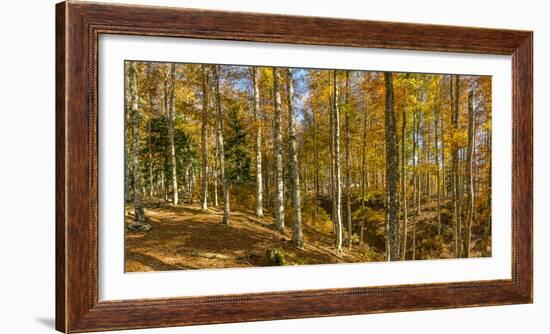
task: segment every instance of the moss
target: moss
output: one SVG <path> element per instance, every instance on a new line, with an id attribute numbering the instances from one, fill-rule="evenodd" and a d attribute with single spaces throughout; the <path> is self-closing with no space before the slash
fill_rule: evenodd
<path id="1" fill-rule="evenodd" d="M 271 266 L 285 266 L 287 263 L 285 256 L 284 250 L 282 248 L 278 247 L 277 248 L 273 248 L 269 249 L 266 250 L 266 265 Z"/>

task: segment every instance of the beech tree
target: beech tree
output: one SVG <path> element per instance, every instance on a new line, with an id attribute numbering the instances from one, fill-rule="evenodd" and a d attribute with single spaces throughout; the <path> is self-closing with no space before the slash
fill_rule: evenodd
<path id="1" fill-rule="evenodd" d="M 467 193 L 467 202 L 468 206 L 467 208 L 466 229 L 464 241 L 464 257 L 471 257 L 471 234 L 474 211 L 474 199 L 473 164 L 473 157 L 475 142 L 475 122 L 473 102 L 473 91 L 468 92 L 468 138 L 466 164 L 466 176 L 468 192 Z"/>
<path id="2" fill-rule="evenodd" d="M 336 248 L 338 252 L 342 252 L 342 241 L 343 227 L 341 210 L 342 212 L 341 189 L 341 176 L 340 153 L 340 125 L 339 102 L 339 97 L 337 77 L 337 71 L 335 70 L 333 72 L 333 126 L 334 142 L 333 140 L 334 148 L 333 152 L 334 158 L 334 183 L 335 205 L 335 211 L 334 215 L 336 230 Z"/>
<path id="3" fill-rule="evenodd" d="M 350 147 L 351 137 L 349 120 L 351 111 L 350 102 L 350 96 L 349 77 L 350 71 L 346 71 L 345 74 L 345 134 L 346 141 L 345 144 L 345 162 L 346 174 L 345 178 L 346 196 L 346 218 L 348 233 L 348 246 L 351 250 L 352 246 L 352 222 L 351 199 L 351 184 L 350 161 L 350 155 L 351 151 Z"/>
<path id="4" fill-rule="evenodd" d="M 133 166 L 140 166 L 139 152 L 140 148 L 139 139 L 139 135 L 140 121 L 141 117 L 139 111 L 139 101 L 138 90 L 136 81 L 137 71 L 135 62 L 130 62 L 128 72 L 129 80 L 130 102 L 132 126 L 132 147 L 133 145 L 132 156 Z M 147 221 L 144 211 L 142 200 L 142 188 L 140 168 L 136 167 L 133 170 L 134 196 L 133 194 L 134 206 L 134 210 L 135 218 L 134 223 L 129 226 L 130 229 L 137 231 L 147 231 L 152 227 Z"/>
<path id="5" fill-rule="evenodd" d="M 173 197 L 172 201 L 174 205 L 178 205 L 179 198 L 178 193 L 177 167 L 176 160 L 175 144 L 174 131 L 174 105 L 175 83 L 175 64 L 172 63 L 170 67 L 170 79 L 168 107 L 168 130 L 169 146 L 171 169 L 172 183 Z"/>
<path id="6" fill-rule="evenodd" d="M 222 181 L 224 209 L 223 224 L 229 225 L 230 211 L 230 205 L 229 184 L 226 176 L 225 163 L 224 138 L 223 131 L 223 119 L 221 102 L 220 91 L 220 85 L 218 69 L 218 65 L 213 66 L 214 83 L 216 98 L 216 122 L 217 144 L 217 148 L 219 163 L 220 177 Z"/>
<path id="7" fill-rule="evenodd" d="M 408 216 L 407 189 L 407 181 L 408 183 L 406 164 L 407 164 L 406 145 L 406 133 L 407 119 L 406 108 L 403 104 L 402 108 L 401 119 L 401 186 L 402 208 L 402 220 L 401 239 L 400 260 L 405 260 L 406 256 L 407 248 Z"/>
<path id="8" fill-rule="evenodd" d="M 208 121 L 208 68 L 206 65 L 202 65 L 202 114 L 201 137 L 201 206 L 201 210 L 207 210 L 208 204 L 208 162 L 207 143 L 208 139 L 207 135 Z"/>
<path id="9" fill-rule="evenodd" d="M 255 144 L 256 162 L 256 217 L 263 217 L 263 201 L 262 194 L 263 196 L 262 163 L 262 155 L 261 151 L 262 141 L 262 133 L 259 119 L 260 107 L 260 94 L 259 85 L 258 70 L 256 67 L 252 67 L 253 90 L 254 100 L 254 122 L 256 129 L 256 140 Z"/>
<path id="10" fill-rule="evenodd" d="M 279 230 L 284 231 L 284 199 L 283 176 L 283 147 L 281 129 L 281 118 L 282 114 L 281 105 L 280 83 L 281 79 L 279 70 L 276 67 L 272 68 L 273 80 L 273 92 L 275 109 L 274 122 L 274 146 L 276 169 L 275 167 L 276 181 L 275 214 L 275 225 Z"/>
<path id="11" fill-rule="evenodd" d="M 456 142 L 452 142 L 452 158 L 451 165 L 453 208 L 453 231 L 454 251 L 455 257 L 460 257 L 459 248 L 459 231 L 460 219 L 459 202 L 460 198 L 459 191 L 459 180 L 458 169 L 459 159 L 458 146 Z M 460 100 L 459 91 L 459 75 L 452 75 L 451 80 L 451 96 L 452 106 L 451 110 L 452 114 L 452 132 L 454 136 L 458 132 L 459 110 L 459 98 Z"/>
<path id="12" fill-rule="evenodd" d="M 303 243 L 302 227 L 301 206 L 300 181 L 298 161 L 298 148 L 296 128 L 295 123 L 294 94 L 292 71 L 287 69 L 288 82 L 287 85 L 287 94 L 289 117 L 288 129 L 290 144 L 290 172 L 292 192 L 293 218 L 293 231 L 292 242 L 299 247 L 302 247 Z"/>
<path id="13" fill-rule="evenodd" d="M 399 205 L 397 192 L 398 176 L 398 164 L 397 141 L 395 116 L 394 105 L 394 97 L 392 72 L 384 72 L 386 99 L 385 116 L 386 155 L 386 178 L 388 193 L 387 224 L 389 228 L 388 232 L 389 248 L 390 253 L 388 257 L 390 261 L 399 260 L 399 224 L 397 214 Z"/>

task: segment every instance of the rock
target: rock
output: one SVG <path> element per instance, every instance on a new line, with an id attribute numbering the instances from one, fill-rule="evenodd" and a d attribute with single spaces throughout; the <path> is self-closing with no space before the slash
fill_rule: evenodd
<path id="1" fill-rule="evenodd" d="M 140 222 L 136 221 L 134 222 L 133 222 L 127 226 L 128 229 L 135 232 L 146 232 L 152 229 L 152 225 L 147 222 Z"/>

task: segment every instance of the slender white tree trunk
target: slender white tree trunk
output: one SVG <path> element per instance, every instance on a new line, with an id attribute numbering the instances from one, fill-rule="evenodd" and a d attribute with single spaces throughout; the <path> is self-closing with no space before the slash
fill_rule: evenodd
<path id="1" fill-rule="evenodd" d="M 345 177 L 346 197 L 346 218 L 347 224 L 348 246 L 351 251 L 352 245 L 352 222 L 351 199 L 351 186 L 350 163 L 350 147 L 351 137 L 349 120 L 351 111 L 350 101 L 349 97 L 350 93 L 349 80 L 349 71 L 346 71 L 345 76 L 345 102 L 346 106 L 345 115 L 345 135 L 346 139 L 345 146 L 345 159 L 346 173 Z"/>
<path id="2" fill-rule="evenodd" d="M 133 230 L 142 231 L 150 230 L 151 226 L 148 222 L 144 212 L 142 200 L 142 188 L 139 153 L 139 138 L 140 118 L 138 100 L 137 75 L 136 62 L 131 62 L 129 66 L 129 80 L 130 98 L 132 127 L 132 140 L 133 150 L 132 154 L 133 166 L 134 200 L 135 221 L 127 227 Z"/>
<path id="3" fill-rule="evenodd" d="M 474 196 L 473 167 L 475 140 L 475 119 L 473 105 L 473 91 L 470 91 L 468 95 L 468 141 L 466 163 L 467 163 L 466 170 L 466 176 L 468 184 L 468 206 L 464 247 L 464 256 L 469 258 L 471 255 L 471 233 L 474 210 Z"/>
<path id="4" fill-rule="evenodd" d="M 333 99 L 334 125 L 334 160 L 335 192 L 335 202 L 336 210 L 335 214 L 336 236 L 336 248 L 338 252 L 342 252 L 342 237 L 343 229 L 341 209 L 342 208 L 341 183 L 340 145 L 340 120 L 338 99 L 338 92 L 337 73 L 335 69 L 333 72 L 333 90 L 334 94 Z"/>
<path id="5" fill-rule="evenodd" d="M 459 161 L 458 154 L 458 150 L 455 143 L 453 142 L 451 168 L 453 192 L 453 227 L 454 231 L 453 235 L 454 247 L 454 254 L 456 258 L 460 257 L 459 248 L 459 226 L 461 222 L 459 217 L 460 213 L 459 202 L 460 198 L 459 193 L 458 166 Z M 459 78 L 457 75 L 453 75 L 451 79 L 451 95 L 452 109 L 451 107 L 452 115 L 452 128 L 455 133 L 458 129 L 458 119 L 459 97 Z"/>
<path id="6" fill-rule="evenodd" d="M 438 227 L 437 234 L 441 236 L 441 178 L 440 157 L 441 151 L 439 148 L 439 131 L 441 107 L 439 103 L 436 109 L 435 108 L 434 126 L 435 140 L 434 138 L 435 150 L 435 162 L 437 170 L 436 175 L 437 200 L 437 225 Z"/>
<path id="7" fill-rule="evenodd" d="M 216 119 L 217 142 L 218 148 L 219 159 L 220 175 L 222 182 L 223 190 L 224 208 L 223 223 L 229 226 L 230 210 L 229 185 L 226 177 L 225 166 L 224 146 L 223 127 L 223 119 L 220 94 L 218 66 L 215 64 L 213 71 L 215 83 L 216 105 L 217 110 Z"/>
<path id="8" fill-rule="evenodd" d="M 202 65 L 202 114 L 201 137 L 201 206 L 201 210 L 207 210 L 208 206 L 208 159 L 207 148 L 208 136 L 207 132 L 208 122 L 208 88 L 207 84 L 208 76 L 208 69 L 206 65 Z"/>
<path id="9" fill-rule="evenodd" d="M 214 164 L 212 168 L 213 188 L 214 206 L 217 207 L 219 206 L 218 193 L 218 175 L 217 171 L 218 169 L 219 155 L 218 146 L 219 145 L 215 144 L 215 160 Z"/>
<path id="10" fill-rule="evenodd" d="M 177 205 L 179 200 L 178 195 L 177 169 L 175 149 L 174 128 L 174 102 L 175 80 L 175 64 L 172 63 L 170 69 L 170 87 L 168 107 L 168 127 L 169 147 L 171 167 L 172 173 L 173 199 L 173 204 Z"/>
<path id="11" fill-rule="evenodd" d="M 401 243 L 400 258 L 402 261 L 406 259 L 407 244 L 408 216 L 407 193 L 407 176 L 406 163 L 407 159 L 406 152 L 406 106 L 403 104 L 402 115 L 401 142 L 401 184 L 402 200 L 403 210 L 402 208 L 403 225 L 401 233 Z"/>
<path id="12" fill-rule="evenodd" d="M 291 69 L 287 69 L 288 78 L 287 93 L 289 120 L 288 128 L 290 140 L 290 170 L 292 186 L 293 222 L 293 234 L 292 241 L 296 246 L 301 247 L 303 246 L 302 224 L 301 211 L 301 205 L 300 182 L 298 160 L 298 146 L 295 122 L 294 95 L 294 91 L 292 73 Z"/>
<path id="13" fill-rule="evenodd" d="M 274 85 L 273 83 L 275 111 L 274 120 L 274 141 L 275 151 L 276 173 L 276 184 L 275 219 L 275 225 L 280 231 L 284 231 L 284 196 L 283 173 L 282 145 L 281 122 L 281 98 L 279 86 L 281 80 L 279 70 L 272 67 Z"/>
<path id="14" fill-rule="evenodd" d="M 361 172 L 361 205 L 364 216 L 366 207 L 365 203 L 365 193 L 367 186 L 368 177 L 366 167 L 367 169 L 366 160 L 366 153 L 367 131 L 367 122 L 368 100 L 368 95 L 365 99 L 365 109 L 363 119 L 362 144 L 362 149 Z M 366 219 L 364 217 L 361 221 L 359 244 L 363 244 L 365 224 Z"/>
<path id="15" fill-rule="evenodd" d="M 261 127 L 259 119 L 260 105 L 260 99 L 258 69 L 255 67 L 252 68 L 253 74 L 254 98 L 254 121 L 256 129 L 256 141 L 255 145 L 256 161 L 256 217 L 263 217 L 263 201 L 262 197 L 263 193 L 262 174 L 262 156 L 261 152 L 262 136 Z"/>

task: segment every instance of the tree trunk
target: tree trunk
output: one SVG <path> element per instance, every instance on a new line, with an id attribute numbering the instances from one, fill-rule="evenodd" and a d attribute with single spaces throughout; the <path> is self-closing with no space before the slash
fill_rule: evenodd
<path id="1" fill-rule="evenodd" d="M 149 185 L 149 198 L 152 200 L 154 194 L 154 190 L 153 185 L 154 185 L 153 160 L 152 148 L 151 137 L 151 120 L 148 120 L 148 159 Z M 151 109 L 152 107 L 152 101 L 151 103 Z"/>
<path id="2" fill-rule="evenodd" d="M 368 96 L 365 99 L 365 108 L 363 118 L 362 143 L 362 149 L 361 172 L 361 205 L 363 218 L 361 221 L 359 243 L 362 244 L 364 235 L 365 223 L 365 212 L 366 208 L 365 203 L 365 193 L 367 186 L 367 182 L 366 184 L 368 178 L 366 168 L 366 153 L 367 131 L 367 120 L 368 100 Z"/>
<path id="3" fill-rule="evenodd" d="M 407 240 L 408 219 L 407 192 L 407 182 L 406 159 L 406 140 L 405 142 L 406 134 L 406 108 L 403 104 L 402 113 L 401 142 L 401 182 L 402 204 L 403 209 L 402 210 L 403 224 L 401 234 L 401 243 L 400 260 L 406 260 Z"/>
<path id="4" fill-rule="evenodd" d="M 201 210 L 207 210 L 208 206 L 208 157 L 207 150 L 208 134 L 207 135 L 208 120 L 208 68 L 206 65 L 202 65 L 202 113 L 201 136 L 201 205 Z"/>
<path id="5" fill-rule="evenodd" d="M 263 170 L 263 183 L 265 190 L 265 196 L 263 196 L 265 206 L 269 208 L 271 204 L 270 203 L 271 196 L 270 192 L 271 172 L 272 169 L 269 161 L 268 154 L 268 138 L 267 134 L 268 130 L 268 120 L 265 116 L 262 122 L 263 131 L 266 135 L 263 138 L 263 156 L 264 158 L 263 163 L 265 167 Z"/>
<path id="6" fill-rule="evenodd" d="M 352 245 L 352 223 L 351 200 L 350 159 L 350 146 L 351 138 L 349 121 L 350 111 L 351 113 L 350 101 L 349 94 L 350 96 L 349 88 L 349 71 L 345 71 L 345 102 L 346 107 L 345 114 L 345 134 L 346 138 L 345 149 L 346 159 L 345 157 L 346 173 L 346 186 L 346 213 L 348 241 L 348 246 L 351 251 Z"/>
<path id="7" fill-rule="evenodd" d="M 391 72 L 384 72 L 385 82 L 385 126 L 386 148 L 386 179 L 388 194 L 388 221 L 389 257 L 390 261 L 399 260 L 399 224 L 397 216 L 399 206 L 397 197 L 398 185 L 398 156 L 394 104 L 393 81 Z"/>
<path id="8" fill-rule="evenodd" d="M 215 147 L 215 159 L 214 164 L 212 167 L 213 190 L 213 198 L 214 196 L 213 203 L 214 207 L 218 207 L 219 206 L 218 193 L 218 177 L 217 172 L 218 168 L 219 156 L 218 146 L 216 142 Z M 217 139 L 217 134 L 216 137 Z"/>
<path id="9" fill-rule="evenodd" d="M 276 184 L 275 211 L 275 225 L 280 231 L 284 232 L 284 196 L 283 173 L 282 142 L 281 125 L 281 98 L 279 86 L 281 80 L 279 70 L 276 68 L 272 68 L 273 77 L 274 85 L 273 83 L 275 111 L 274 120 L 274 137 L 276 172 Z"/>
<path id="10" fill-rule="evenodd" d="M 439 129 L 438 129 L 440 122 L 440 110 L 441 108 L 439 103 L 435 110 L 434 125 L 434 131 L 435 137 L 434 135 L 435 153 L 435 164 L 437 169 L 436 174 L 437 201 L 437 234 L 441 236 L 441 185 L 440 181 L 441 175 L 440 164 L 439 133 Z"/>
<path id="11" fill-rule="evenodd" d="M 459 250 L 459 226 L 460 222 L 459 213 L 459 196 L 458 165 L 458 152 L 457 143 L 453 141 L 452 144 L 452 157 L 451 166 L 452 180 L 453 202 L 453 230 L 454 254 L 456 258 L 460 257 Z M 452 114 L 452 128 L 454 133 L 458 132 L 459 96 L 459 79 L 458 75 L 452 75 L 451 88 Z"/>
<path id="12" fill-rule="evenodd" d="M 177 172 L 176 157 L 175 150 L 174 127 L 174 102 L 175 80 L 175 64 L 172 63 L 170 70 L 170 86 L 168 106 L 168 126 L 169 148 L 170 159 L 172 176 L 173 196 L 173 204 L 176 205 L 178 204 L 178 191 Z"/>
<path id="13" fill-rule="evenodd" d="M 193 161 L 192 159 L 189 163 L 188 168 L 188 203 L 191 204 L 193 203 L 194 192 L 195 186 L 195 172 L 193 166 Z"/>
<path id="14" fill-rule="evenodd" d="M 142 231 L 150 230 L 151 226 L 147 221 L 144 211 L 142 200 L 142 188 L 139 152 L 139 130 L 140 126 L 139 101 L 137 82 L 137 71 L 135 62 L 131 62 L 129 66 L 129 79 L 130 99 L 132 126 L 132 140 L 133 150 L 132 154 L 133 166 L 134 200 L 134 205 L 135 221 L 127 227 L 133 230 Z"/>
<path id="15" fill-rule="evenodd" d="M 319 194 L 320 190 L 319 170 L 320 166 L 319 157 L 318 136 L 317 129 L 317 122 L 316 113 L 315 109 L 312 109 L 313 134 L 314 138 L 313 137 L 314 145 L 314 153 L 315 159 L 314 166 L 315 164 L 314 175 L 315 196 L 314 203 L 314 223 L 318 222 L 317 221 L 319 205 Z"/>
<path id="16" fill-rule="evenodd" d="M 334 131 L 333 129 L 334 139 L 334 179 L 335 211 L 336 241 L 336 248 L 338 252 L 342 252 L 342 238 L 343 228 L 341 210 L 342 206 L 341 199 L 341 186 L 340 151 L 340 129 L 338 95 L 337 72 L 333 69 L 333 90 L 334 94 L 333 99 L 333 109 L 334 117 L 333 115 Z"/>
<path id="17" fill-rule="evenodd" d="M 293 232 L 292 241 L 296 246 L 301 247 L 303 246 L 302 226 L 301 209 L 300 179 L 299 175 L 298 156 L 298 146 L 295 122 L 294 97 L 294 91 L 292 73 L 291 69 L 287 69 L 288 80 L 287 89 L 287 94 L 289 117 L 288 129 L 290 144 L 290 175 L 292 187 L 293 223 Z"/>
<path id="18" fill-rule="evenodd" d="M 133 173 L 133 158 L 132 147 L 133 141 L 132 132 L 133 126 L 132 119 L 131 106 L 132 100 L 131 102 L 130 85 L 129 86 L 130 78 L 130 63 L 127 62 L 125 65 L 125 78 L 126 76 L 125 85 L 125 124 L 130 125 L 125 128 L 124 155 L 125 181 L 124 188 L 125 198 L 125 202 L 129 202 L 133 199 L 130 192 L 131 192 Z"/>
<path id="19" fill-rule="evenodd" d="M 252 71 L 254 94 L 254 122 L 256 129 L 256 141 L 255 145 L 256 163 L 256 217 L 263 217 L 263 201 L 262 197 L 263 193 L 262 174 L 262 156 L 261 152 L 262 136 L 261 128 L 259 119 L 260 105 L 260 99 L 258 71 L 257 67 L 253 67 Z"/>
<path id="20" fill-rule="evenodd" d="M 224 207 L 223 224 L 229 225 L 230 211 L 229 185 L 226 177 L 225 164 L 224 139 L 223 132 L 223 118 L 221 104 L 219 81 L 218 64 L 213 67 L 214 82 L 216 98 L 216 122 L 217 144 L 218 148 L 219 160 L 220 175 L 222 182 Z"/>
<path id="21" fill-rule="evenodd" d="M 329 94 L 329 103 L 330 105 L 328 114 L 329 116 L 329 135 L 330 139 L 329 152 L 330 157 L 329 176 L 329 192 L 331 200 L 332 207 L 331 212 L 331 218 L 333 225 L 333 232 L 337 238 L 337 228 L 335 214 L 336 216 L 336 207 L 335 184 L 335 172 L 334 139 L 335 139 L 334 132 L 335 131 L 334 124 L 334 104 L 335 106 L 334 94 Z M 328 85 L 331 85 L 332 76 L 330 72 L 328 74 Z"/>
<path id="22" fill-rule="evenodd" d="M 464 243 L 464 256 L 468 258 L 471 256 L 471 231 L 474 212 L 474 196 L 473 175 L 472 171 L 474 147 L 475 147 L 475 120 L 473 106 L 473 91 L 470 91 L 468 95 L 468 142 L 466 162 L 466 176 L 468 184 L 467 200 L 468 204 L 466 232 Z"/>
<path id="23" fill-rule="evenodd" d="M 415 235 L 416 227 L 417 213 L 418 203 L 417 198 L 418 194 L 417 189 L 417 121 L 417 112 L 415 109 L 413 116 L 413 130 L 412 134 L 413 146 L 412 157 L 413 169 L 412 173 L 413 183 L 413 207 L 412 228 L 413 232 L 412 239 L 412 259 L 415 260 L 416 238 L 416 233 Z"/>

